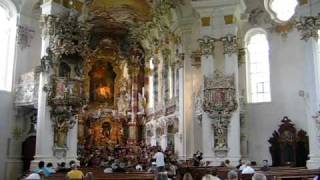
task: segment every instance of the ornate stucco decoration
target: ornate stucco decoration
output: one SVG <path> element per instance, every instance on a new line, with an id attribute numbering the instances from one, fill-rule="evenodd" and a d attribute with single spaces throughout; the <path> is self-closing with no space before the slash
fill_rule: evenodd
<path id="1" fill-rule="evenodd" d="M 234 76 L 226 76 L 216 70 L 213 77 L 204 77 L 204 93 L 203 108 L 204 112 L 208 113 L 209 117 L 213 119 L 214 139 L 214 149 L 217 156 L 222 157 L 226 156 L 228 149 L 228 144 L 227 140 L 228 128 L 229 122 L 233 112 L 237 109 L 238 105 L 236 98 L 236 91 L 234 83 Z"/>
<path id="2" fill-rule="evenodd" d="M 18 25 L 17 28 L 17 43 L 20 47 L 22 51 L 24 49 L 31 46 L 31 42 L 34 36 L 35 32 L 35 30 L 27 26 L 23 25 Z"/>
<path id="3" fill-rule="evenodd" d="M 90 25 L 82 23 L 77 20 L 78 16 L 72 13 L 63 15 L 59 16 L 47 15 L 42 17 L 41 21 L 41 25 L 43 29 L 43 35 L 50 37 L 50 47 L 55 55 L 60 56 L 64 54 L 67 55 L 79 53 L 80 55 L 85 56 L 91 51 L 88 45 L 89 39 L 89 33 Z"/>
<path id="4" fill-rule="evenodd" d="M 207 55 L 212 55 L 212 54 L 214 50 L 214 44 L 217 40 L 213 38 L 208 36 L 204 36 L 203 38 L 199 39 L 198 39 L 200 50 L 202 55 L 209 56 Z"/>
<path id="5" fill-rule="evenodd" d="M 231 34 L 227 34 L 227 35 L 221 38 L 220 40 L 222 41 L 224 50 L 224 54 L 226 54 L 230 56 L 233 54 L 236 54 L 238 51 L 238 44 L 237 37 L 235 35 Z"/>
<path id="6" fill-rule="evenodd" d="M 320 14 L 317 16 L 310 16 L 302 17 L 296 22 L 296 26 L 297 30 L 301 33 L 301 39 L 307 41 L 311 38 L 313 38 L 316 40 L 320 39 L 319 38 L 318 32 L 320 29 Z"/>
<path id="7" fill-rule="evenodd" d="M 20 79 L 16 86 L 15 91 L 16 89 L 15 101 L 15 105 L 18 106 L 32 106 L 36 108 L 37 106 L 38 95 L 37 93 L 38 91 L 39 71 L 35 70 L 21 75 L 20 78 Z"/>
<path id="8" fill-rule="evenodd" d="M 269 24 L 271 23 L 271 19 L 267 12 L 262 8 L 260 7 L 259 7 L 252 9 L 249 13 L 249 15 L 248 20 L 250 24 L 254 25 L 258 25 Z"/>

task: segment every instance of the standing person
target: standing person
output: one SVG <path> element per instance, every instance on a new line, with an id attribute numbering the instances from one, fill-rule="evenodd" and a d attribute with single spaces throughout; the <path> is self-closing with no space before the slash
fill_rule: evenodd
<path id="1" fill-rule="evenodd" d="M 158 148 L 157 152 L 153 157 L 156 161 L 156 165 L 158 172 L 163 172 L 165 169 L 164 155 L 161 150 L 162 149 Z"/>

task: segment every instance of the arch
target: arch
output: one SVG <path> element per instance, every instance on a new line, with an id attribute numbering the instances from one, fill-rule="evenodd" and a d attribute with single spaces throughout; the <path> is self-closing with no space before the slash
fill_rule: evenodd
<path id="1" fill-rule="evenodd" d="M 267 33 L 264 29 L 260 28 L 255 28 L 248 31 L 245 36 L 246 58 L 246 67 L 247 89 L 247 102 L 251 103 L 271 102 L 270 77 L 269 53 L 269 43 Z"/>
<path id="2" fill-rule="evenodd" d="M 6 91 L 10 92 L 12 88 L 13 76 L 15 61 L 15 43 L 16 35 L 17 13 L 17 9 L 16 7 L 11 1 L 7 0 L 0 0 L 0 10 L 2 14 L 0 18 L 1 23 L 2 25 L 0 29 L 1 36 L 0 55 L 3 59 L 1 60 L 0 67 L 0 90 Z"/>

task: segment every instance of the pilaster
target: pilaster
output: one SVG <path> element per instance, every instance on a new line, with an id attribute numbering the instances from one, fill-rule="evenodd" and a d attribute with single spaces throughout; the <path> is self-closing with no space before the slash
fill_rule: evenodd
<path id="1" fill-rule="evenodd" d="M 202 75 L 205 77 L 212 77 L 217 67 L 216 62 L 220 60 L 214 53 L 214 47 L 222 44 L 224 52 L 224 69 L 218 71 L 223 72 L 224 76 L 233 76 L 235 85 L 236 92 L 235 95 L 237 104 L 239 104 L 238 81 L 238 58 L 237 53 L 238 49 L 237 44 L 237 37 L 236 37 L 238 28 L 237 21 L 246 8 L 242 0 L 235 0 L 225 1 L 214 0 L 210 1 L 196 1 L 192 2 L 192 5 L 199 14 L 200 18 L 199 24 L 200 28 L 199 46 L 201 54 L 201 59 Z M 239 107 L 237 106 L 235 111 L 232 112 L 229 120 L 227 140 L 227 155 L 221 155 L 216 149 L 214 140 L 215 138 L 215 131 L 214 133 L 212 114 L 204 113 L 202 119 L 202 132 L 204 160 L 212 162 L 212 165 L 219 165 L 220 162 L 226 159 L 230 160 L 232 164 L 236 164 L 240 157 L 240 122 Z"/>

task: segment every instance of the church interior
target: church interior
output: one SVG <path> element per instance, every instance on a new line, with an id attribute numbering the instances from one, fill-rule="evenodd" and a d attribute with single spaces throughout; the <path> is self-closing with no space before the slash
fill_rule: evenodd
<path id="1" fill-rule="evenodd" d="M 40 167 L 41 162 L 50 163 L 57 172 L 45 178 L 64 179 L 65 173 L 58 173 L 58 168 L 64 163 L 71 168 L 80 169 L 88 180 L 90 174 L 99 179 L 161 179 L 161 175 L 169 176 L 163 179 L 203 179 L 205 174 L 218 175 L 219 179 L 229 179 L 234 170 L 238 179 L 264 180 L 269 179 L 320 179 L 320 0 L 0 0 L 0 38 L 2 42 L 0 46 L 0 143 L 0 178 L 5 180 L 22 179 Z M 164 154 L 165 168 L 160 164 L 158 153 Z M 245 169 L 255 170 L 244 174 Z"/>

